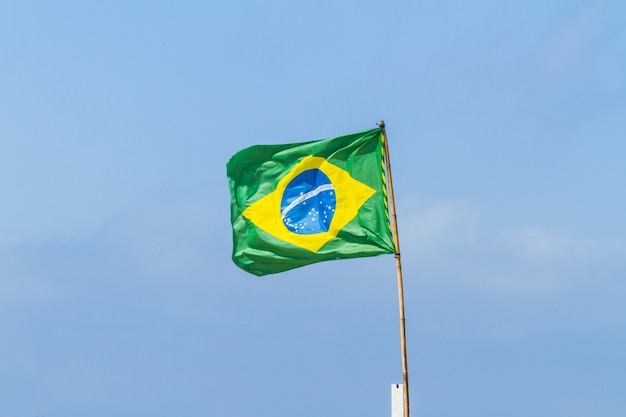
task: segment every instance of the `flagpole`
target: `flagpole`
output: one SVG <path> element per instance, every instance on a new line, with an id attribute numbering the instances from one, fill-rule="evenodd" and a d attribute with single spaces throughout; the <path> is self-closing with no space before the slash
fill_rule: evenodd
<path id="1" fill-rule="evenodd" d="M 388 181 L 391 222 L 393 230 L 393 238 L 396 251 L 395 255 L 397 276 L 399 305 L 401 350 L 402 360 L 403 387 L 404 401 L 404 417 L 410 417 L 409 398 L 409 388 L 406 341 L 405 324 L 404 299 L 401 261 L 400 254 L 400 250 L 395 203 L 388 143 L 385 127 L 385 123 L 381 120 L 378 126 L 381 128 L 383 136 L 386 168 Z"/>

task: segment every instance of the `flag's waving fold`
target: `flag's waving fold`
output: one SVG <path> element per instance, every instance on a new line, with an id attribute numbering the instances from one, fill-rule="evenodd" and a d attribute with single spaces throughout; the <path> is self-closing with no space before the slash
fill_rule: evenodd
<path id="1" fill-rule="evenodd" d="M 384 164 L 383 131 L 379 128 L 325 140 L 285 145 L 254 146 L 236 153 L 226 165 L 231 193 L 231 217 L 233 229 L 233 260 L 241 268 L 256 275 L 262 275 L 280 272 L 320 261 L 395 253 L 388 217 Z"/>

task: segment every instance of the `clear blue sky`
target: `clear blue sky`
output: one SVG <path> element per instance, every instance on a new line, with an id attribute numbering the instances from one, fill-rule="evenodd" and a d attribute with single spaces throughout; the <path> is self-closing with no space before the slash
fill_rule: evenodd
<path id="1" fill-rule="evenodd" d="M 387 122 L 397 200 L 406 290 L 408 347 L 413 416 L 445 417 L 556 416 L 623 417 L 626 413 L 626 5 L 623 1 L 315 1 L 150 2 L 6 1 L 0 7 L 0 417 L 335 416 L 381 417 L 390 415 L 390 383 L 402 382 L 394 260 L 391 256 L 320 264 L 265 278 L 255 278 L 232 265 L 226 161 L 239 149 L 255 144 L 312 140 L 373 128 L 381 118 Z"/>

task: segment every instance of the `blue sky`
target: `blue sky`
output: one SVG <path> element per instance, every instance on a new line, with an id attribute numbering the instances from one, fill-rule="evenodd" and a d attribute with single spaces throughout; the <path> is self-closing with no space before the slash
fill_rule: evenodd
<path id="1" fill-rule="evenodd" d="M 226 161 L 238 150 L 254 144 L 314 140 L 372 128 L 381 118 L 387 122 L 403 254 L 412 409 L 413 416 L 622 416 L 626 414 L 626 139 L 626 4 L 620 1 L 549 1 L 506 2 L 481 0 L 472 2 L 330 1 L 139 2 L 7 1 L 0 4 L 0 360 L 0 417 L 145 416 L 389 416 L 391 383 L 402 382 L 394 260 L 391 256 L 319 264 L 261 279 L 247 274 L 232 265 Z"/>

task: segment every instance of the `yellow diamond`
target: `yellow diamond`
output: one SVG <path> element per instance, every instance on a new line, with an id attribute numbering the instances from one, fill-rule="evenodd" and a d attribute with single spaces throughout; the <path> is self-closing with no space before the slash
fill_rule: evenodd
<path id="1" fill-rule="evenodd" d="M 316 252 L 337 235 L 350 221 L 356 217 L 360 208 L 376 191 L 372 188 L 356 180 L 346 171 L 330 163 L 325 158 L 309 156 L 303 159 L 278 182 L 275 190 L 254 203 L 244 210 L 243 215 L 256 226 L 271 235 L 288 243 Z M 285 226 L 281 212 L 281 202 L 284 191 L 292 180 L 301 173 L 311 169 L 319 169 L 331 180 L 336 196 L 336 208 L 328 231 L 314 234 L 302 234 L 294 233 Z"/>

